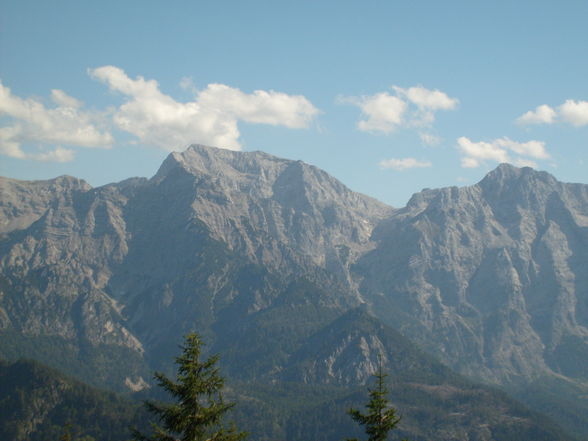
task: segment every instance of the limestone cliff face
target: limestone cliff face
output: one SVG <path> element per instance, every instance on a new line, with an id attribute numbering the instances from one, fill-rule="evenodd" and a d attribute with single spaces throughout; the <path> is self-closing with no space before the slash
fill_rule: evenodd
<path id="1" fill-rule="evenodd" d="M 125 223 L 122 217 L 122 208 L 128 199 L 114 185 L 92 190 L 89 185 L 72 178 L 62 177 L 49 182 L 31 183 L 5 180 L 2 196 L 2 207 L 17 207 L 11 210 L 16 215 L 8 216 L 4 211 L 6 229 L 11 226 L 0 243 L 0 328 L 10 328 L 24 334 L 36 336 L 57 336 L 69 339 L 82 338 L 93 344 L 121 344 L 136 350 L 141 350 L 141 344 L 121 323 L 120 307 L 104 290 L 111 273 L 111 266 L 127 253 Z"/>
<path id="2" fill-rule="evenodd" d="M 332 310 L 342 311 L 359 303 L 360 299 L 350 271 L 350 264 L 371 246 L 370 237 L 373 226 L 393 210 L 366 196 L 354 193 L 324 172 L 301 162 L 284 160 L 259 152 L 248 153 L 227 151 L 203 146 L 192 146 L 184 152 L 171 154 L 154 177 L 139 190 L 124 208 L 128 250 L 123 260 L 114 267 L 108 286 L 111 296 L 125 305 L 125 314 L 134 333 L 157 354 L 165 357 L 176 348 L 168 344 L 192 329 L 213 329 L 219 349 L 253 337 L 256 324 L 270 314 L 281 314 L 284 301 L 296 302 L 288 293 L 296 291 L 300 278 L 310 282 L 315 292 L 323 292 L 315 307 L 327 309 L 313 326 L 317 326 L 330 318 Z M 282 337 L 294 340 L 307 334 L 299 328 Z M 153 322 L 167 323 L 164 328 L 154 327 Z M 268 364 L 267 371 L 276 368 Z"/>
<path id="3" fill-rule="evenodd" d="M 378 226 L 373 235 L 378 247 L 361 258 L 357 267 L 364 278 L 361 291 L 370 301 L 382 307 L 374 309 L 384 321 L 394 323 L 450 365 L 462 372 L 489 381 L 505 383 L 523 378 L 528 380 L 549 372 L 572 375 L 572 367 L 560 357 L 574 346 L 586 351 L 588 342 L 588 185 L 560 183 L 547 173 L 525 168 L 520 169 L 504 164 L 489 174 L 478 184 L 470 187 L 427 190 L 413 196 L 406 208 L 398 211 Z"/>
<path id="4" fill-rule="evenodd" d="M 236 152 L 194 145 L 182 153 L 171 153 L 153 179 L 132 179 L 94 189 L 82 181 L 67 176 L 39 183 L 0 179 L 0 333 L 20 338 L 16 350 L 7 337 L 0 340 L 0 353 L 35 356 L 34 346 L 48 338 L 58 339 L 76 360 L 85 360 L 111 367 L 131 359 L 152 369 L 173 358 L 182 336 L 193 329 L 204 333 L 214 351 L 221 352 L 229 373 L 237 378 L 355 384 L 369 379 L 380 351 L 393 358 L 395 337 L 344 319 L 336 329 L 328 326 L 362 303 L 383 322 L 398 330 L 458 371 L 497 384 L 526 383 L 549 374 L 581 386 L 588 377 L 588 185 L 561 183 L 547 173 L 502 165 L 471 187 L 428 190 L 415 194 L 406 207 L 398 210 L 351 191 L 321 170 L 301 162 L 281 159 L 259 152 Z M 141 384 L 138 365 L 130 372 L 117 374 L 119 383 Z"/>
<path id="5" fill-rule="evenodd" d="M 354 193 L 321 170 L 298 161 L 287 161 L 259 152 L 248 153 L 234 152 L 194 145 L 182 153 L 171 154 L 151 180 L 133 179 L 93 189 L 82 181 L 67 177 L 45 182 L 26 182 L 3 179 L 0 200 L 4 233 L 0 246 L 0 328 L 33 337 L 53 336 L 93 346 L 108 345 L 123 347 L 151 360 L 172 355 L 181 336 L 193 329 L 214 329 L 219 341 L 229 341 L 229 335 L 248 335 L 243 329 L 251 329 L 250 317 L 284 301 L 299 279 L 307 280 L 316 289 L 326 293 L 316 306 L 327 309 L 314 327 L 332 317 L 331 311 L 343 311 L 361 302 L 349 268 L 355 259 L 371 246 L 370 237 L 373 226 L 393 210 L 368 197 Z M 292 334 L 307 335 L 293 329 Z"/>
<path id="6" fill-rule="evenodd" d="M 236 152 L 195 145 L 183 152 L 170 154 L 151 183 L 168 191 L 170 195 L 190 195 L 188 215 L 203 222 L 213 238 L 220 240 L 229 247 L 264 265 L 277 266 L 286 258 L 284 250 L 292 251 L 317 265 L 336 271 L 346 272 L 345 264 L 367 248 L 374 225 L 393 209 L 373 199 L 353 192 L 323 171 L 300 161 L 288 161 L 260 152 Z"/>
<path id="7" fill-rule="evenodd" d="M 89 184 L 79 179 L 67 176 L 62 176 L 55 179 L 44 181 L 18 181 L 0 177 L 0 234 L 2 233 L 26 228 L 35 221 L 51 206 L 71 199 L 72 194 L 78 191 L 86 191 L 91 188 Z"/>

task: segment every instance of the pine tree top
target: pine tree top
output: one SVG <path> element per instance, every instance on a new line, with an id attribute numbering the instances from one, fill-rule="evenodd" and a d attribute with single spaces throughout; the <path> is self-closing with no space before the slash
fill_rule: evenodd
<path id="1" fill-rule="evenodd" d="M 170 404 L 165 404 L 149 401 L 145 403 L 147 409 L 158 417 L 159 423 L 151 423 L 153 435 L 147 436 L 135 431 L 133 433 L 134 440 L 141 441 L 238 441 L 246 437 L 246 433 L 237 431 L 234 426 L 226 427 L 222 424 L 223 417 L 235 405 L 224 401 L 222 394 L 224 379 L 220 374 L 217 365 L 219 358 L 216 354 L 200 362 L 201 348 L 204 344 L 198 334 L 192 333 L 185 337 L 181 355 L 176 357 L 177 373 L 175 381 L 159 372 L 154 373 L 158 384 L 174 398 L 175 402 Z"/>

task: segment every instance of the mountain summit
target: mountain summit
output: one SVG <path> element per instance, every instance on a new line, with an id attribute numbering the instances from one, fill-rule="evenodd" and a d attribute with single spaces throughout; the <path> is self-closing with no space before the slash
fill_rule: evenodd
<path id="1" fill-rule="evenodd" d="M 35 182 L 0 179 L 0 354 L 5 357 L 33 356 L 81 377 L 95 371 L 94 383 L 142 388 L 151 368 L 165 367 L 182 336 L 195 329 L 207 336 L 214 351 L 220 352 L 230 377 L 246 381 L 320 381 L 326 384 L 361 383 L 370 377 L 378 350 L 401 346 L 342 329 L 355 320 L 338 320 L 360 305 L 383 323 L 395 329 L 455 370 L 484 382 L 510 387 L 538 408 L 548 407 L 549 398 L 539 390 L 541 385 L 558 382 L 554 393 L 567 393 L 572 412 L 555 403 L 551 413 L 588 435 L 586 419 L 574 420 L 573 413 L 587 408 L 588 346 L 588 185 L 561 183 L 548 173 L 502 164 L 474 186 L 425 190 L 413 196 L 405 208 L 395 209 L 351 190 L 325 172 L 304 162 L 281 159 L 261 152 L 237 152 L 196 145 L 183 152 L 170 154 L 152 179 L 131 179 L 97 188 L 71 177 Z M 329 337 L 333 347 L 319 346 L 336 323 L 338 339 Z"/>
<path id="2" fill-rule="evenodd" d="M 383 311 L 381 317 L 399 317 L 407 333 L 418 339 L 448 363 L 464 373 L 500 383 L 514 381 L 521 377 L 532 379 L 547 372 L 570 374 L 559 356 L 572 341 L 584 345 L 588 336 L 588 281 L 585 267 L 588 262 L 588 186 L 580 184 L 563 184 L 547 173 L 502 164 L 479 183 L 469 187 L 428 190 L 413 196 L 407 207 L 394 213 L 375 229 L 376 249 L 363 256 L 358 263 L 365 280 L 360 292 L 391 309 L 389 316 Z"/>
<path id="3" fill-rule="evenodd" d="M 214 237 L 221 240 L 232 248 L 238 248 L 252 257 L 271 240 L 280 244 L 275 247 L 286 245 L 320 265 L 328 265 L 330 258 L 338 246 L 348 246 L 355 252 L 359 252 L 368 241 L 374 225 L 391 211 L 389 207 L 371 198 L 351 191 L 341 183 L 320 169 L 302 162 L 281 159 L 262 152 L 238 152 L 197 145 L 193 145 L 183 152 L 170 154 L 151 182 L 155 186 L 168 189 L 177 194 L 190 194 L 192 211 L 195 217 L 204 222 Z M 277 263 L 282 259 L 275 256 L 271 259 L 266 259 L 265 264 Z"/>

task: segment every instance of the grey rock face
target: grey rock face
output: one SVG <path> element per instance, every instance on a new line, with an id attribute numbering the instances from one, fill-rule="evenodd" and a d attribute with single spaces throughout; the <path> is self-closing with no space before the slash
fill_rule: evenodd
<path id="1" fill-rule="evenodd" d="M 26 228 L 39 218 L 50 206 L 70 200 L 72 194 L 78 191 L 88 191 L 91 187 L 86 182 L 69 176 L 63 176 L 58 178 L 46 181 L 18 181 L 6 178 L 0 177 L 0 234 L 3 233 Z"/>
<path id="2" fill-rule="evenodd" d="M 585 385 L 588 378 L 588 185 L 561 183 L 547 173 L 501 165 L 475 186 L 424 191 L 413 196 L 405 208 L 397 210 L 353 192 L 321 170 L 298 161 L 289 161 L 258 152 L 235 152 L 194 145 L 182 153 L 171 153 L 153 178 L 128 180 L 94 189 L 82 181 L 67 177 L 37 183 L 0 179 L 0 332 L 11 332 L 35 342 L 47 336 L 63 339 L 82 354 L 88 348 L 123 349 L 153 368 L 172 358 L 182 336 L 193 329 L 204 333 L 213 350 L 222 353 L 231 376 L 279 381 L 283 379 L 336 384 L 362 384 L 373 372 L 378 352 L 395 353 L 376 328 L 335 330 L 327 327 L 348 310 L 366 303 L 375 316 L 460 372 L 494 384 L 526 384 L 550 375 L 575 386 Z M 119 378 L 140 382 L 138 369 Z M 317 338 L 331 342 L 320 348 Z"/>
<path id="3" fill-rule="evenodd" d="M 194 145 L 184 152 L 171 154 L 151 180 L 133 179 L 95 189 L 70 177 L 36 184 L 5 179 L 0 200 L 5 236 L 0 245 L 0 327 L 31 336 L 57 336 L 70 341 L 81 340 L 89 344 L 123 346 L 141 355 L 147 347 L 149 357 L 159 358 L 175 352 L 175 344 L 188 330 L 216 327 L 219 340 L 251 315 L 271 307 L 296 279 L 302 278 L 338 294 L 320 302 L 323 307 L 342 311 L 360 301 L 349 268 L 356 257 L 369 248 L 371 230 L 377 222 L 391 212 L 390 208 L 368 197 L 354 193 L 322 171 L 301 162 L 283 160 L 260 152 L 241 153 Z"/>
<path id="4" fill-rule="evenodd" d="M 373 199 L 353 192 L 321 170 L 300 161 L 290 161 L 277 158 L 261 152 L 246 153 L 221 150 L 195 145 L 183 152 L 171 154 L 153 179 L 153 184 L 159 185 L 170 180 L 179 183 L 181 173 L 194 189 L 191 204 L 193 216 L 204 222 L 213 237 L 264 265 L 278 265 L 283 258 L 278 248 L 285 246 L 319 266 L 335 269 L 366 249 L 374 225 L 392 209 Z M 265 250 L 268 254 L 260 253 L 260 248 Z"/>
<path id="5" fill-rule="evenodd" d="M 530 380 L 546 373 L 567 374 L 552 355 L 566 339 L 575 338 L 577 343 L 584 346 L 588 344 L 588 282 L 586 269 L 588 262 L 588 185 L 560 183 L 548 174 L 527 168 L 520 169 L 503 164 L 472 187 L 428 190 L 413 196 L 407 207 L 396 212 L 373 232 L 378 247 L 361 258 L 357 267 L 363 276 L 362 293 L 381 308 L 374 308 L 381 318 L 403 329 L 406 334 L 416 339 L 451 366 L 468 375 L 502 384 L 522 379 Z"/>
<path id="6" fill-rule="evenodd" d="M 124 222 L 121 217 L 121 208 L 127 200 L 120 192 L 108 187 L 92 190 L 87 184 L 72 178 L 59 178 L 45 183 L 29 183 L 6 180 L 2 197 L 2 205 L 17 207 L 16 216 L 8 216 L 5 225 L 13 230 L 8 232 L 0 244 L 0 328 L 10 328 L 31 336 L 59 336 L 69 340 L 81 338 L 93 344 L 117 344 L 141 351 L 141 344 L 121 323 L 121 307 L 103 290 L 111 274 L 109 267 L 113 262 L 120 261 L 127 251 Z M 31 198 L 23 198 L 24 194 L 32 194 Z M 19 229 L 29 223 L 27 228 Z"/>

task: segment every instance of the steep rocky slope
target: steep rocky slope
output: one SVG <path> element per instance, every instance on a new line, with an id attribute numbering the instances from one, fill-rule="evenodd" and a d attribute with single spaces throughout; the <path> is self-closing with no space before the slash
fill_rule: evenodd
<path id="1" fill-rule="evenodd" d="M 549 371 L 585 379 L 588 373 L 582 367 L 566 362 L 574 351 L 587 352 L 588 346 L 588 185 L 562 184 L 549 174 L 526 168 L 520 169 L 504 164 L 485 177 L 479 184 L 469 187 L 425 191 L 413 196 L 406 208 L 398 211 L 379 225 L 373 237 L 378 243 L 377 248 L 360 259 L 356 268 L 364 278 L 361 291 L 375 303 L 385 305 L 387 312 L 377 309 L 381 318 L 390 322 L 394 318 L 406 333 L 417 338 L 447 363 L 467 374 L 500 383 L 535 378 Z"/>
<path id="2" fill-rule="evenodd" d="M 414 196 L 405 208 L 397 210 L 353 192 L 321 170 L 301 162 L 281 159 L 259 152 L 235 152 L 194 145 L 182 153 L 171 153 L 153 179 L 133 179 L 93 189 L 82 181 L 67 176 L 39 183 L 0 179 L 0 355 L 13 360 L 21 356 L 34 357 L 86 379 L 93 384 L 142 389 L 152 368 L 167 370 L 181 337 L 190 330 L 202 332 L 214 352 L 220 352 L 227 374 L 238 381 L 317 383 L 345 387 L 364 383 L 373 371 L 374 359 L 385 345 L 373 336 L 344 333 L 337 339 L 332 327 L 335 320 L 360 305 L 459 372 L 493 384 L 507 386 L 534 405 L 570 423 L 578 433 L 588 434 L 587 418 L 576 418 L 588 405 L 588 185 L 561 183 L 547 173 L 502 164 L 475 186 L 424 191 Z M 550 407 L 544 384 L 558 384 L 550 391 L 567 400 Z"/>
<path id="3" fill-rule="evenodd" d="M 547 173 L 503 164 L 474 186 L 424 191 L 413 196 L 406 208 L 397 211 L 375 229 L 372 237 L 377 243 L 376 248 L 359 259 L 354 271 L 363 278 L 360 291 L 381 319 L 392 325 L 458 371 L 485 382 L 507 386 L 509 391 L 539 409 L 546 410 L 583 434 L 588 434 L 588 420 L 577 415 L 588 412 L 588 213 L 588 185 L 561 183 Z"/>
<path id="4" fill-rule="evenodd" d="M 62 338 L 65 353 L 85 351 L 100 359 L 108 352 L 116 351 L 127 360 L 136 360 L 129 381 L 140 382 L 140 358 L 146 357 L 157 365 L 159 359 L 168 359 L 182 335 L 194 328 L 209 332 L 221 345 L 232 335 L 248 335 L 243 329 L 297 301 L 289 292 L 323 292 L 315 299 L 317 321 L 309 323 L 309 332 L 360 301 L 349 271 L 349 264 L 370 246 L 371 228 L 392 209 L 370 198 L 352 192 L 327 174 L 304 163 L 279 159 L 263 153 L 239 153 L 195 145 L 183 153 L 172 153 L 152 180 L 134 179 L 94 189 L 82 184 L 76 188 L 73 178 L 63 177 L 44 185 L 7 180 L 1 198 L 2 206 L 17 206 L 19 210 L 5 211 L 5 225 L 14 225 L 0 243 L 0 327 L 22 339 Z M 299 338 L 307 332 L 294 327 L 289 338 Z M 55 188 L 53 199 L 44 196 L 47 187 Z M 26 213 L 27 224 L 17 222 L 19 213 Z M 65 192 L 58 186 L 64 183 L 73 191 Z M 38 343 L 21 344 L 34 350 Z M 47 201 L 44 211 L 37 200 Z"/>
<path id="5" fill-rule="evenodd" d="M 26 228 L 40 217 L 51 206 L 61 201 L 70 200 L 72 193 L 89 190 L 91 186 L 82 180 L 70 177 L 64 176 L 56 179 L 45 181 L 18 181 L 6 178 L 0 177 L 0 233 Z"/>

